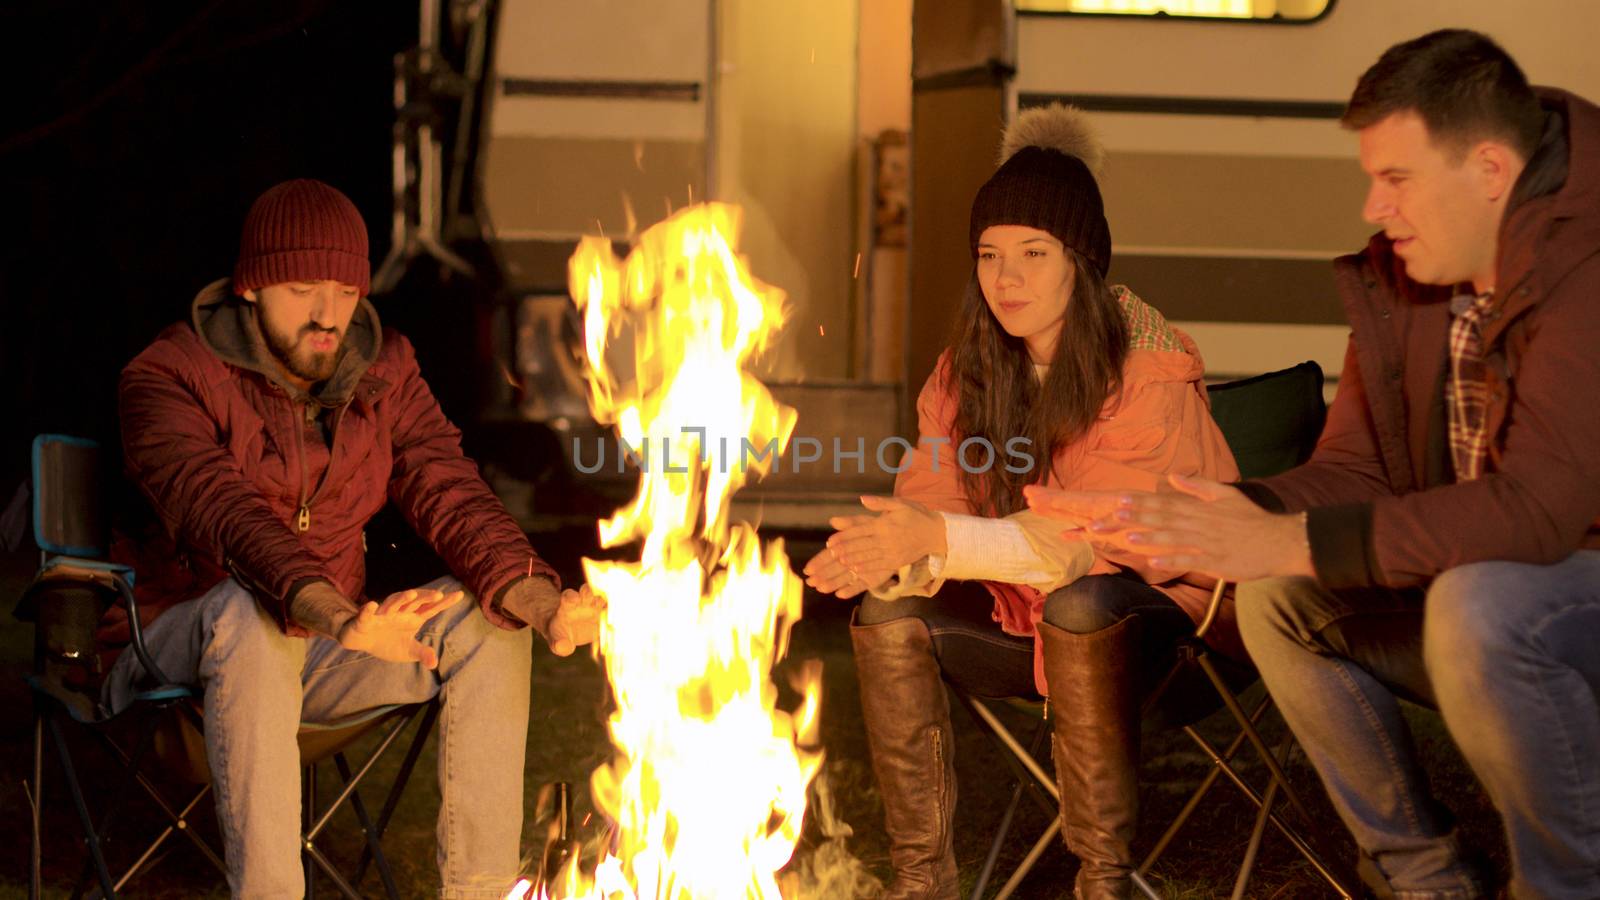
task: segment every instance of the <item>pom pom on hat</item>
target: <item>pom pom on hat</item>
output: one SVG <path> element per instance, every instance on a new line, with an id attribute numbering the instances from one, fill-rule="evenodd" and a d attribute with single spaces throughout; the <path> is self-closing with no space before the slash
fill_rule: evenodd
<path id="1" fill-rule="evenodd" d="M 998 162 L 1002 164 L 1023 147 L 1032 146 L 1055 150 L 1083 161 L 1096 178 L 1101 174 L 1105 151 L 1096 136 L 1085 112 L 1079 108 L 1054 102 L 1048 106 L 1031 108 L 1020 112 L 1004 133 Z"/>

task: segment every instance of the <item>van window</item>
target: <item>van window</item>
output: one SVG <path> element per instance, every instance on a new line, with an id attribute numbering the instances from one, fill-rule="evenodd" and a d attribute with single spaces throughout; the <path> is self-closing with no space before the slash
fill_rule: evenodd
<path id="1" fill-rule="evenodd" d="M 1323 16 L 1333 4 L 1333 0 L 1015 0 L 1017 11 L 1024 13 L 1049 13 L 1150 16 L 1239 20 L 1259 20 L 1275 22 L 1310 22 Z"/>

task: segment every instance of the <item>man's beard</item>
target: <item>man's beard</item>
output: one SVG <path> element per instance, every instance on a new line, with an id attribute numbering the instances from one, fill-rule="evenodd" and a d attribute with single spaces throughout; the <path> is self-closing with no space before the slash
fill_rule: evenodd
<path id="1" fill-rule="evenodd" d="M 290 374 L 305 381 L 315 383 L 325 381 L 333 375 L 342 345 L 342 335 L 333 330 L 306 324 L 294 336 L 287 336 L 268 327 L 263 330 L 269 351 Z M 333 350 L 319 353 L 299 344 L 304 338 L 323 333 L 333 334 L 339 339 Z"/>

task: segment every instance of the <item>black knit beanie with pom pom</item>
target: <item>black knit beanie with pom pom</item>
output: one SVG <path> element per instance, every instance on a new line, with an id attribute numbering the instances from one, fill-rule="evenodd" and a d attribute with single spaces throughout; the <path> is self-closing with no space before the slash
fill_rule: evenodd
<path id="1" fill-rule="evenodd" d="M 1025 225 L 1046 231 L 1090 261 L 1104 277 L 1110 265 L 1111 239 L 1094 170 L 1099 167 L 1103 153 L 1082 111 L 1059 103 L 1023 111 L 1005 132 L 999 169 L 980 189 L 972 205 L 969 238 L 974 258 L 982 231 L 993 225 Z"/>

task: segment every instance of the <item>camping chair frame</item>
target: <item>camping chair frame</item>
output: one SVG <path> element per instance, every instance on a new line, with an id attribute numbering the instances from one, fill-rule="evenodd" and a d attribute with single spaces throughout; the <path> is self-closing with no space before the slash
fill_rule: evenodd
<path id="1" fill-rule="evenodd" d="M 194 830 L 190 816 L 212 789 L 207 776 L 192 778 L 199 786 L 179 800 L 169 800 L 144 772 L 159 725 L 175 723 L 188 732 L 191 762 L 203 769 L 201 693 L 195 686 L 174 683 L 163 674 L 146 647 L 131 569 L 101 559 L 104 542 L 94 535 L 97 510 L 47 508 L 45 494 L 58 492 L 83 505 L 95 492 L 60 490 L 62 475 L 43 462 L 48 452 L 77 453 L 77 474 L 92 472 L 99 445 L 82 439 L 41 434 L 34 447 L 35 537 L 41 549 L 41 569 L 17 603 L 19 617 L 37 620 L 34 672 L 25 677 L 33 696 L 33 753 L 31 798 L 30 898 L 37 900 L 42 892 L 44 769 L 48 748 L 52 746 L 83 834 L 85 858 L 72 895 L 75 900 L 95 881 L 101 897 L 116 898 L 131 880 L 147 868 L 175 833 L 183 834 L 220 873 L 227 874 L 222 855 Z M 374 862 L 388 898 L 402 897 L 380 842 L 439 713 L 438 699 L 423 703 L 384 707 L 336 724 L 301 726 L 304 828 L 301 839 L 306 875 L 306 897 L 315 897 L 316 872 L 325 874 L 344 897 L 359 900 L 356 888 Z M 93 658 L 93 652 L 79 646 L 65 652 L 53 652 L 45 640 L 53 605 L 73 592 L 86 592 L 123 603 L 128 614 L 132 650 L 156 687 L 138 693 L 129 709 L 109 717 L 92 698 L 64 683 L 60 674 Z M 130 791 L 117 791 L 95 821 L 61 723 L 64 717 L 84 727 L 168 822 L 119 877 L 114 878 L 106 854 L 106 836 Z M 334 814 L 348 803 L 364 832 L 365 845 L 353 880 L 344 877 L 315 844 Z M 412 722 L 419 723 L 376 821 L 371 817 L 356 788 Z M 344 787 L 324 809 L 317 806 L 317 765 L 331 757 Z M 377 728 L 384 729 L 375 748 L 354 772 L 343 750 L 351 741 Z M 131 753 L 109 731 L 126 723 L 136 731 Z M 73 462 L 59 463 L 61 470 L 72 470 Z"/>
<path id="2" fill-rule="evenodd" d="M 972 715 L 982 731 L 998 746 L 1013 775 L 1012 793 L 970 895 L 973 900 L 982 898 L 992 876 L 1000 853 L 1012 828 L 1015 815 L 1024 793 L 1032 797 L 1051 821 L 995 896 L 994 900 L 1009 898 L 1056 839 L 1060 830 L 1059 804 L 1060 794 L 1054 777 L 1044 769 L 1037 757 L 1041 748 L 1047 744 L 1052 726 L 1047 703 L 1023 698 L 1009 698 L 1004 702 L 1041 716 L 1026 749 L 990 707 L 987 701 L 951 684 L 950 690 Z M 1142 869 L 1131 874 L 1134 887 L 1151 900 L 1161 900 L 1161 895 L 1150 886 Z"/>
<path id="3" fill-rule="evenodd" d="M 1134 872 L 1133 885 L 1148 898 L 1160 899 L 1147 878 L 1175 837 L 1223 776 L 1256 806 L 1256 816 L 1231 896 L 1243 898 L 1269 824 L 1286 838 L 1339 897 L 1350 900 L 1359 895 L 1348 886 L 1354 883 L 1326 863 L 1311 841 L 1273 808 L 1281 794 L 1305 825 L 1314 822 L 1283 771 L 1295 741 L 1288 733 L 1275 752 L 1268 747 L 1257 726 L 1273 704 L 1267 696 L 1247 712 L 1212 659 L 1205 640 L 1226 600 L 1227 583 L 1218 582 L 1199 626 L 1178 643 L 1176 662 L 1145 698 L 1142 713 L 1146 718 L 1182 674 L 1199 668 L 1241 731 L 1223 750 L 1214 746 L 1191 723 L 1181 728 L 1209 759 L 1211 769 Z M 1023 746 L 985 701 L 952 684 L 951 690 L 1000 749 L 1015 778 L 1012 794 L 970 896 L 982 899 L 1024 793 L 1034 797 L 1052 821 L 997 894 L 996 900 L 1010 896 L 1060 831 L 1056 782 L 1036 759 L 1049 733 L 1048 701 L 1028 747 Z M 1260 436 L 1241 429 L 1247 435 L 1245 451 L 1255 456 L 1251 477 L 1269 474 L 1304 460 L 1322 423 L 1321 370 L 1313 363 L 1302 363 L 1296 367 L 1214 387 L 1244 388 L 1274 381 L 1301 395 L 1288 398 L 1315 413 L 1287 443 L 1259 443 Z M 1252 787 L 1232 762 L 1246 744 L 1252 747 L 1271 777 L 1263 791 Z M 1038 711 L 1039 702 L 1013 698 L 1007 703 Z M 1230 440 L 1230 447 L 1239 455 L 1242 449 Z"/>
<path id="4" fill-rule="evenodd" d="M 1216 583 L 1206 614 L 1194 634 L 1179 643 L 1177 660 L 1145 701 L 1144 710 L 1152 710 L 1168 689 L 1185 671 L 1200 668 L 1240 730 L 1225 750 L 1219 751 L 1190 723 L 1181 728 L 1211 761 L 1212 768 L 1136 870 L 1142 875 L 1148 874 L 1221 776 L 1225 776 L 1258 809 L 1231 897 L 1235 900 L 1244 897 L 1269 821 L 1294 847 L 1342 900 L 1353 900 L 1356 895 L 1348 886 L 1348 882 L 1318 854 L 1311 839 L 1301 834 L 1272 809 L 1277 796 L 1281 793 L 1305 824 L 1315 822 L 1283 769 L 1295 742 L 1292 733 L 1286 734 L 1276 753 L 1268 747 L 1259 730 L 1258 723 L 1273 703 L 1268 695 L 1247 712 L 1210 658 L 1211 651 L 1204 641 L 1225 600 L 1227 582 Z M 1231 763 L 1245 742 L 1251 744 L 1271 776 L 1265 791 L 1256 792 Z"/>
<path id="5" fill-rule="evenodd" d="M 1206 614 L 1194 635 L 1179 642 L 1177 660 L 1145 700 L 1142 712 L 1148 714 L 1179 676 L 1195 667 L 1203 672 L 1240 730 L 1226 748 L 1219 750 L 1190 723 L 1181 728 L 1208 758 L 1212 767 L 1133 874 L 1134 885 L 1146 898 L 1161 900 L 1148 878 L 1156 864 L 1220 778 L 1225 777 L 1257 808 L 1256 816 L 1231 897 L 1243 898 L 1269 824 L 1285 837 L 1341 899 L 1352 900 L 1357 896 L 1344 876 L 1326 862 L 1311 840 L 1273 809 L 1281 794 L 1304 822 L 1314 821 L 1283 770 L 1294 741 L 1288 734 L 1274 753 L 1259 732 L 1258 724 L 1272 705 L 1268 696 L 1246 711 L 1210 657 L 1204 639 L 1225 600 L 1226 583 L 1217 583 Z M 1059 792 L 1054 779 L 1036 759 L 1051 729 L 1047 704 L 1020 699 L 1006 701 L 1024 709 L 1045 711 L 1026 748 L 983 699 L 952 685 L 951 690 L 1000 750 L 1013 775 L 1012 794 L 969 897 L 982 899 L 1025 792 L 1034 798 L 1051 822 L 997 893 L 994 900 L 1009 898 L 1059 834 Z M 1252 746 L 1271 776 L 1264 790 L 1253 788 L 1234 765 L 1234 758 L 1246 744 Z"/>

